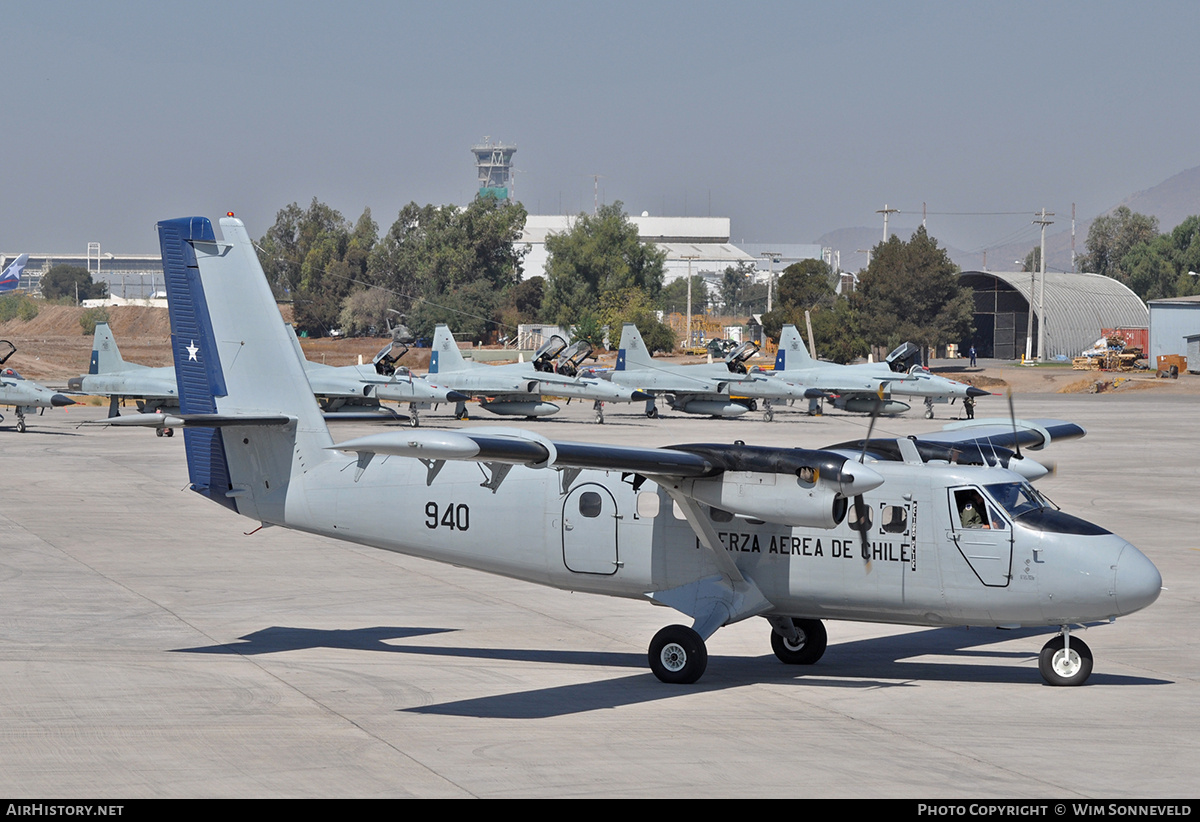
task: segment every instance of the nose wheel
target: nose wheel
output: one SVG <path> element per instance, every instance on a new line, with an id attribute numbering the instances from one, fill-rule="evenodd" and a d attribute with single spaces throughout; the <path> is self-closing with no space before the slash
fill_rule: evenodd
<path id="1" fill-rule="evenodd" d="M 791 619 L 792 630 L 791 636 L 783 635 L 777 630 L 773 630 L 771 636 L 772 649 L 779 660 L 786 664 L 799 664 L 808 665 L 816 663 L 823 655 L 827 646 L 827 632 L 821 619 Z"/>
<path id="2" fill-rule="evenodd" d="M 1066 631 L 1052 639 L 1042 648 L 1039 658 L 1039 671 L 1047 684 L 1053 686 L 1081 686 L 1090 676 L 1093 666 L 1093 658 L 1089 647 L 1080 639 L 1070 637 Z"/>

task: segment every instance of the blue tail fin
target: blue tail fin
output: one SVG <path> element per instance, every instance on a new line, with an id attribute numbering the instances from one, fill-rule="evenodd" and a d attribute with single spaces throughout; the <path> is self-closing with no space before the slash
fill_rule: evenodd
<path id="1" fill-rule="evenodd" d="M 303 370 L 294 336 L 283 321 L 242 221 L 230 217 L 220 220 L 224 239 L 218 241 L 207 218 L 183 218 L 158 223 L 172 331 L 172 343 L 182 415 L 214 415 L 212 427 L 185 427 L 186 450 L 193 489 L 244 514 L 272 521 L 282 516 L 283 496 L 296 466 L 310 466 L 329 457 L 323 449 L 332 442 Z M 252 418 L 270 414 L 285 415 L 295 421 L 285 431 L 252 424 Z"/>
<path id="2" fill-rule="evenodd" d="M 29 254 L 21 254 L 8 266 L 4 270 L 0 275 L 0 292 L 15 290 L 19 285 L 22 273 L 28 261 Z"/>

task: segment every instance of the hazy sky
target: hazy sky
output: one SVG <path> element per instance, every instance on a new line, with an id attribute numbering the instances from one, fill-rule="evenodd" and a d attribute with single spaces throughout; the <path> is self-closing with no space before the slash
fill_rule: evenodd
<path id="1" fill-rule="evenodd" d="M 7 58 L 0 80 L 4 119 L 0 252 L 81 252 L 94 240 L 108 253 L 157 252 L 153 223 L 162 218 L 237 212 L 255 237 L 265 233 L 281 206 L 318 197 L 354 221 L 366 206 L 384 231 L 407 201 L 462 204 L 475 194 L 472 145 L 486 136 L 518 145 L 516 194 L 533 214 L 591 211 L 597 173 L 602 203 L 621 199 L 631 213 L 729 216 L 735 242 L 809 242 L 837 227 L 883 225 L 876 209 L 901 208 L 892 226 L 914 226 L 927 202 L 930 232 L 944 242 L 971 250 L 1034 234 L 1032 212 L 1044 206 L 1068 221 L 1072 201 L 1084 220 L 1200 161 L 1200 3 L 1190 0 L 1136 2 L 663 2 L 305 2 L 14 2 L 0 6 Z M 952 216 L 938 212 L 1020 212 L 1015 215 Z"/>

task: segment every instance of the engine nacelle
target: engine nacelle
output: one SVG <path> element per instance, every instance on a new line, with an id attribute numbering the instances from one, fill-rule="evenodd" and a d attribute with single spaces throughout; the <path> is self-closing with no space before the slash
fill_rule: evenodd
<path id="1" fill-rule="evenodd" d="M 553 403 L 534 400 L 527 401 L 481 401 L 480 406 L 492 413 L 508 416 L 541 417 L 554 414 L 560 410 L 559 406 Z"/>
<path id="2" fill-rule="evenodd" d="M 747 413 L 749 409 L 746 405 L 732 401 L 720 400 L 687 400 L 682 402 L 672 404 L 673 409 L 687 413 L 723 417 L 736 417 Z"/>
<path id="3" fill-rule="evenodd" d="M 794 474 L 744 471 L 727 471 L 718 477 L 694 480 L 686 493 L 699 501 L 728 512 L 783 525 L 829 529 L 837 526 L 846 518 L 849 500 L 827 482 L 805 480 Z"/>

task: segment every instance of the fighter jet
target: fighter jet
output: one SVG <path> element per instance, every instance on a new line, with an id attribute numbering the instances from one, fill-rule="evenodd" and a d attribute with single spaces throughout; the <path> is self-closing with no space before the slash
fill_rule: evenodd
<path id="1" fill-rule="evenodd" d="M 640 389 L 651 395 L 646 406 L 646 416 L 656 418 L 659 414 L 655 398 L 662 396 L 673 411 L 722 417 L 735 417 L 747 413 L 759 399 L 769 403 L 776 400 L 804 398 L 810 394 L 805 388 L 780 380 L 771 380 L 760 370 L 747 367 L 746 361 L 758 351 L 758 345 L 750 342 L 743 343 L 730 352 L 722 363 L 683 365 L 670 365 L 652 359 L 635 324 L 626 323 L 623 327 L 615 370 L 609 375 L 614 383 Z"/>
<path id="2" fill-rule="evenodd" d="M 70 398 L 24 378 L 15 370 L 4 365 L 17 350 L 15 345 L 7 340 L 0 340 L 0 381 L 0 406 L 15 407 L 17 419 L 16 431 L 23 433 L 27 430 L 26 415 L 50 407 L 61 407 L 75 404 Z M 0 422 L 5 418 L 0 414 Z"/>
<path id="3" fill-rule="evenodd" d="M 877 412 L 887 415 L 903 413 L 911 407 L 893 396 L 922 397 L 926 406 L 925 418 L 933 418 L 933 402 L 960 398 L 988 396 L 987 391 L 933 374 L 917 364 L 906 371 L 894 371 L 891 363 L 899 361 L 904 346 L 889 355 L 888 362 L 845 365 L 817 361 L 811 357 L 795 325 L 785 325 L 782 330 L 772 378 L 815 390 L 839 408 L 853 412 L 874 413 L 880 401 L 879 394 L 882 386 L 883 401 Z M 817 398 L 810 396 L 810 402 L 818 402 Z"/>
<path id="4" fill-rule="evenodd" d="M 465 361 L 447 325 L 438 325 L 435 330 L 428 379 L 434 385 L 481 397 L 480 406 L 494 414 L 532 418 L 554 414 L 560 409 L 558 405 L 545 399 L 546 396 L 593 400 L 596 422 L 603 423 L 603 403 L 650 400 L 649 394 L 600 378 L 581 365 L 591 352 L 591 345 L 577 343 L 568 349 L 567 342 L 556 334 L 538 349 L 532 362 L 493 366 Z M 467 418 L 465 402 L 458 402 L 455 418 Z"/>
<path id="5" fill-rule="evenodd" d="M 408 421 L 414 427 L 420 424 L 415 405 L 458 401 L 462 396 L 433 386 L 394 365 L 395 355 L 390 344 L 376 356 L 376 367 L 358 366 L 329 366 L 305 360 L 305 369 L 314 394 L 319 400 L 323 411 L 344 420 L 384 415 L 380 400 L 407 402 L 413 405 Z M 97 323 L 88 373 L 68 380 L 68 389 L 75 393 L 110 397 L 109 420 L 120 417 L 120 403 L 125 400 L 134 400 L 140 414 L 179 414 L 179 407 L 175 367 L 150 367 L 125 361 L 121 355 L 109 324 Z M 173 429 L 167 425 L 158 428 L 159 436 L 173 436 Z M 389 418 L 404 419 L 399 414 L 387 413 Z"/>

